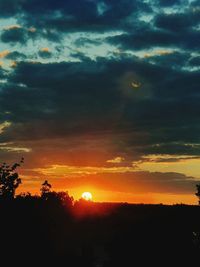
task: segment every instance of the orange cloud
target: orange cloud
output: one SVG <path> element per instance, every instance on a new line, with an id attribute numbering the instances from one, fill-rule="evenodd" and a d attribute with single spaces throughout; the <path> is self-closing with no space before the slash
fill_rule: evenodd
<path id="1" fill-rule="evenodd" d="M 11 126 L 11 123 L 7 121 L 5 121 L 5 122 L 0 124 L 0 134 L 4 132 L 5 129 Z"/>
<path id="2" fill-rule="evenodd" d="M 6 30 L 10 30 L 22 28 L 20 25 L 16 24 L 12 25 L 10 25 L 3 28 Z"/>
<path id="3" fill-rule="evenodd" d="M 110 160 L 107 160 L 107 163 L 120 163 L 124 161 L 124 158 L 122 157 L 116 157 Z"/>
<path id="4" fill-rule="evenodd" d="M 68 177 L 76 175 L 77 176 L 88 175 L 102 173 L 122 173 L 133 172 L 135 171 L 135 167 L 134 166 L 128 167 L 104 167 L 78 166 L 58 165 L 53 165 L 47 168 L 38 168 L 34 169 L 35 171 L 44 175 L 53 176 L 63 175 Z"/>
<path id="5" fill-rule="evenodd" d="M 144 58 L 147 58 L 155 56 L 159 56 L 168 55 L 174 53 L 174 50 L 154 50 L 156 51 L 149 52 L 144 54 Z"/>
<path id="6" fill-rule="evenodd" d="M 51 50 L 47 47 L 43 47 L 45 48 L 41 48 L 40 51 L 43 52 L 49 53 L 50 51 Z"/>
<path id="7" fill-rule="evenodd" d="M 12 61 L 10 64 L 10 67 L 15 68 L 17 66 L 17 62 L 16 61 Z"/>
<path id="8" fill-rule="evenodd" d="M 0 54 L 0 58 L 4 58 L 5 57 L 9 54 L 10 54 L 10 51 L 8 50 L 3 50 L 5 51 L 1 51 Z"/>

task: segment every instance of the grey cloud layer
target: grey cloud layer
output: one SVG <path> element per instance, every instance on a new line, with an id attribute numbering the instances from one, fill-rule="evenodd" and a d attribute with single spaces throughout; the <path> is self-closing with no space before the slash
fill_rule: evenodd
<path id="1" fill-rule="evenodd" d="M 124 149 L 137 144 L 146 145 L 146 149 L 159 152 L 159 149 L 163 151 L 162 147 L 150 147 L 158 143 L 168 143 L 169 151 L 173 147 L 177 153 L 177 143 L 182 143 L 183 155 L 190 147 L 185 147 L 183 143 L 199 143 L 199 119 L 200 115 L 199 102 L 199 85 L 200 80 L 198 72 L 188 72 L 173 70 L 168 67 L 153 66 L 140 60 L 123 58 L 116 60 L 98 58 L 98 61 L 91 61 L 68 63 L 51 63 L 47 64 L 23 62 L 19 63 L 12 73 L 7 76 L 9 82 L 3 85 L 0 94 L 0 109 L 2 122 L 9 119 L 14 125 L 9 128 L 0 137 L 2 141 L 9 141 L 16 138 L 21 140 L 29 138 L 45 138 L 47 135 L 51 137 L 60 137 L 68 135 L 86 133 L 102 134 L 107 133 L 120 134 L 123 142 Z M 131 84 L 136 78 L 141 84 L 141 88 L 135 90 Z M 36 135 L 32 129 L 40 129 Z M 146 136 L 144 140 L 140 140 L 142 134 Z"/>

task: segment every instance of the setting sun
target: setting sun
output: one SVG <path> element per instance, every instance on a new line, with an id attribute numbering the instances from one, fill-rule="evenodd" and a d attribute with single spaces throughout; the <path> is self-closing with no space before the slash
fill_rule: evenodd
<path id="1" fill-rule="evenodd" d="M 82 198 L 87 201 L 91 201 L 92 199 L 92 194 L 89 192 L 86 192 L 82 193 Z"/>

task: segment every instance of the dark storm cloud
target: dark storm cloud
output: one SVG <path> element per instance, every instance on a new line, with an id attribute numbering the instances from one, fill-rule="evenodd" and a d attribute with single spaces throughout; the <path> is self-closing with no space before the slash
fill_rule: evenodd
<path id="1" fill-rule="evenodd" d="M 19 26 L 15 26 L 15 25 L 3 30 L 1 36 L 1 41 L 5 43 L 16 44 L 14 43 L 19 43 L 23 45 L 26 44 L 27 41 L 32 38 L 33 39 L 35 38 L 37 33 L 33 32 L 30 31 Z"/>
<path id="2" fill-rule="evenodd" d="M 129 155 L 134 151 L 138 151 L 141 155 L 150 153 L 185 154 L 199 154 L 199 148 L 191 145 L 191 148 L 183 143 L 200 143 L 199 133 L 199 120 L 200 114 L 199 103 L 200 97 L 198 85 L 200 81 L 199 74 L 195 72 L 189 73 L 179 70 L 173 70 L 169 67 L 154 66 L 141 60 L 122 58 L 118 60 L 107 60 L 99 57 L 97 61 L 86 60 L 82 62 L 66 63 L 52 63 L 46 64 L 22 62 L 18 64 L 9 77 L 9 84 L 4 85 L 4 89 L 0 93 L 0 112 L 7 111 L 5 115 L 1 117 L 2 121 L 8 120 L 13 123 L 1 136 L 1 142 L 16 140 L 29 140 L 51 138 L 59 138 L 73 135 L 77 136 L 86 134 L 101 135 L 107 138 L 115 135 L 117 140 L 115 144 L 116 148 Z M 136 90 L 131 85 L 131 81 L 136 79 L 141 83 L 141 88 Z M 155 146 L 164 142 L 165 146 Z"/>
<path id="3" fill-rule="evenodd" d="M 155 19 L 155 26 L 159 28 L 160 28 L 174 32 L 180 32 L 184 30 L 188 30 L 190 27 L 195 26 L 200 22 L 200 17 L 198 13 L 194 13 L 188 12 L 189 13 L 185 13 L 177 14 L 178 13 L 172 14 L 162 14 L 158 15 Z"/>
<path id="4" fill-rule="evenodd" d="M 189 60 L 189 64 L 194 67 L 196 66 L 200 66 L 200 56 L 196 56 L 198 57 L 193 57 Z"/>
<path id="5" fill-rule="evenodd" d="M 56 2 L 51 0 L 45 1 L 34 0 L 28 1 L 10 1 L 11 9 L 14 12 L 19 23 L 26 27 L 35 27 L 37 31 L 34 33 L 34 37 L 41 38 L 46 38 L 51 41 L 60 42 L 62 39 L 62 33 L 77 32 L 101 32 L 117 30 L 118 31 L 124 31 L 125 33 L 119 36 L 108 39 L 108 41 L 125 49 L 138 49 L 150 48 L 153 46 L 168 46 L 172 47 L 176 46 L 188 49 L 198 49 L 199 40 L 200 36 L 198 31 L 192 28 L 198 25 L 200 20 L 198 12 L 194 11 L 194 2 L 190 5 L 182 1 L 174 1 L 170 0 L 164 1 L 154 1 L 152 2 L 124 0 L 117 1 L 97 1 L 79 0 L 78 2 L 61 0 Z M 11 31 L 5 31 L 2 35 L 2 40 L 8 42 L 23 42 L 29 38 L 33 38 L 33 36 L 26 36 L 22 29 Z M 166 14 L 162 12 L 156 16 L 151 6 L 154 4 L 162 6 L 180 5 L 180 8 L 187 6 L 188 10 L 184 13 L 180 13 Z M 147 23 L 140 19 L 141 16 L 145 16 L 150 14 L 154 16 L 153 23 Z M 1 7 L 0 12 L 8 15 L 7 10 L 7 4 L 3 4 L 4 0 L 0 0 Z M 86 38 L 82 38 L 77 45 L 88 43 Z M 188 32 L 183 33 L 184 29 Z"/>
<path id="6" fill-rule="evenodd" d="M 145 151 L 146 154 L 161 154 L 180 155 L 193 155 L 198 157 L 200 154 L 200 146 L 198 145 L 196 145 L 193 143 L 198 140 L 199 143 L 198 137 L 196 135 L 196 139 L 194 137 L 190 137 L 191 139 L 190 138 L 191 143 L 189 144 L 184 143 L 184 141 L 180 142 L 181 141 L 174 142 L 170 142 L 170 139 L 169 141 L 164 143 L 160 142 L 160 144 L 154 145 L 148 147 L 144 147 L 142 151 Z"/>
<path id="7" fill-rule="evenodd" d="M 0 79 L 4 79 L 7 78 L 7 72 L 0 64 Z M 1 90 L 1 85 L 0 87 L 0 92 Z"/>
<path id="8" fill-rule="evenodd" d="M 112 81 L 108 81 L 107 74 L 99 69 L 99 65 L 93 62 L 87 63 L 77 63 L 43 64 L 21 63 L 17 66 L 13 75 L 9 80 L 13 82 L 9 87 L 4 88 L 0 97 L 1 109 L 9 111 L 11 120 L 17 123 L 15 127 L 18 138 L 22 138 L 24 133 L 31 134 L 31 127 L 41 128 L 36 135 L 42 138 L 47 135 L 64 135 L 78 131 L 79 133 L 84 132 L 89 128 L 93 131 L 107 125 L 102 116 L 102 108 L 106 115 L 108 121 L 112 121 L 116 108 L 116 113 L 118 113 L 118 102 L 119 96 L 114 91 Z M 105 97 L 105 91 L 110 85 L 111 89 L 107 92 Z M 22 129 L 18 131 L 22 134 L 21 137 L 17 134 L 17 129 Z M 22 84 L 25 86 L 14 86 L 14 84 Z M 102 81 L 96 79 L 100 75 Z M 96 120 L 98 120 L 99 125 L 95 124 Z M 41 121 L 45 119 L 45 124 Z M 106 87 L 103 91 L 100 89 Z M 55 127 L 55 121 L 58 127 Z"/>
<path id="9" fill-rule="evenodd" d="M 88 38 L 84 37 L 80 37 L 82 38 L 78 38 L 75 42 L 75 45 L 79 47 L 81 46 L 88 45 L 99 45 L 101 42 L 101 40 L 92 40 Z"/>
<path id="10" fill-rule="evenodd" d="M 123 20 L 132 14 L 143 10 L 146 12 L 150 12 L 150 7 L 141 1 L 122 0 L 118 1 L 89 1 L 85 0 L 73 1 L 72 0 L 68 1 L 61 0 L 57 1 L 51 1 L 53 0 L 45 1 L 34 0 L 26 1 L 15 1 L 9 0 L 8 3 L 3 3 L 6 1 L 2 0 L 0 2 L 0 16 L 11 16 L 16 15 L 16 17 L 27 25 L 33 25 L 39 28 L 45 28 L 56 29 L 60 31 L 72 31 L 76 30 L 85 31 L 97 31 L 105 29 L 110 30 L 118 28 L 121 24 L 127 25 Z"/>
<path id="11" fill-rule="evenodd" d="M 7 1 L 1 0 L 0 3 L 0 17 L 3 18 L 10 17 L 16 15 L 19 11 L 20 13 L 20 10 L 19 1 L 15 0 L 5 0 Z"/>
<path id="12" fill-rule="evenodd" d="M 1 41 L 7 43 L 13 43 L 17 42 L 22 43 L 24 44 L 26 41 L 26 34 L 24 29 L 16 27 L 12 27 L 14 28 L 6 29 L 5 29 L 1 35 Z"/>
<path id="13" fill-rule="evenodd" d="M 192 25 L 193 25 L 192 18 L 188 16 L 187 17 L 182 14 L 162 14 L 163 15 L 159 15 L 156 17 L 155 24 L 156 27 L 172 31 L 180 31 L 184 30 Z"/>
<path id="14" fill-rule="evenodd" d="M 145 158 L 144 156 L 143 161 L 143 162 L 147 162 L 160 163 L 165 163 L 176 162 L 180 162 L 184 160 L 188 160 L 199 159 L 200 157 L 198 156 L 184 156 L 184 158 L 180 157 L 177 157 L 177 154 L 176 157 L 169 157 L 169 156 L 165 158 L 161 157 L 157 156 L 159 157 L 153 158 Z"/>
<path id="15" fill-rule="evenodd" d="M 169 13 L 160 12 L 160 14 L 156 15 L 152 18 L 151 23 L 140 22 L 137 18 L 135 21 L 134 26 L 126 29 L 125 32 L 120 35 L 108 38 L 107 40 L 112 44 L 116 45 L 122 49 L 139 50 L 145 49 L 149 49 L 153 47 L 163 47 L 180 48 L 190 50 L 198 50 L 198 44 L 200 41 L 200 35 L 198 30 L 198 26 L 200 22 L 199 10 L 198 10 L 193 7 L 188 5 L 186 11 L 181 13 L 177 12 Z"/>
<path id="16" fill-rule="evenodd" d="M 185 51 L 177 52 L 179 51 L 175 51 L 167 52 L 166 50 L 166 53 L 155 55 L 150 55 L 143 60 L 158 65 L 164 66 L 162 65 L 164 65 L 174 69 L 181 69 L 184 65 L 186 66 L 189 62 L 191 65 L 190 55 L 191 54 Z"/>
<path id="17" fill-rule="evenodd" d="M 162 7 L 173 7 L 171 6 L 182 4 L 180 3 L 184 1 L 179 0 L 158 0 L 159 5 Z"/>
<path id="18" fill-rule="evenodd" d="M 52 57 L 52 52 L 47 50 L 40 50 L 38 53 L 38 55 L 44 59 L 48 59 Z"/>
<path id="19" fill-rule="evenodd" d="M 91 59 L 89 57 L 84 54 L 86 53 L 78 52 L 74 53 L 76 52 L 74 52 L 70 54 L 70 56 L 76 59 L 78 59 L 82 61 L 87 61 Z"/>
<path id="20" fill-rule="evenodd" d="M 127 33 L 112 37 L 106 38 L 110 43 L 118 46 L 122 49 L 139 50 L 145 49 L 149 49 L 156 46 L 160 47 L 179 48 L 191 50 L 198 50 L 200 39 L 200 34 L 198 30 L 192 29 L 187 32 L 170 32 L 159 29 L 153 29 L 146 28 L 148 29 L 141 29 L 132 33 Z"/>
<path id="21" fill-rule="evenodd" d="M 159 30 L 144 28 L 142 32 L 140 28 L 138 31 L 131 33 L 126 33 L 116 36 L 112 37 L 108 37 L 107 40 L 112 44 L 114 44 L 118 46 L 123 49 L 140 50 L 154 46 L 163 46 L 174 47 L 174 42 L 178 41 L 177 36 L 170 34 L 172 33 L 164 32 Z"/>
<path id="22" fill-rule="evenodd" d="M 11 60 L 15 60 L 22 59 L 23 60 L 27 58 L 27 56 L 26 55 L 22 53 L 17 51 L 14 51 L 10 53 L 4 58 Z"/>
<path id="23" fill-rule="evenodd" d="M 111 53 L 108 58 L 97 58 L 93 61 L 81 51 L 72 50 L 71 57 L 78 59 L 82 62 L 39 63 L 19 62 L 10 74 L 6 73 L 7 83 L 2 83 L 0 93 L 0 106 L 1 122 L 7 120 L 13 124 L 1 134 L 0 140 L 4 141 L 17 140 L 29 140 L 51 138 L 59 138 L 74 135 L 81 135 L 89 133 L 104 136 L 108 138 L 112 135 L 117 137 L 115 142 L 116 150 L 129 155 L 135 150 L 141 155 L 149 153 L 190 154 L 199 154 L 199 148 L 194 146 L 188 147 L 184 143 L 200 143 L 199 132 L 200 112 L 199 105 L 200 95 L 199 90 L 200 74 L 196 71 L 183 70 L 183 67 L 191 68 L 198 65 L 198 57 L 191 56 L 191 52 L 199 51 L 200 35 L 197 26 L 199 22 L 198 1 L 189 5 L 187 10 L 180 13 L 165 14 L 163 10 L 158 14 L 153 12 L 152 2 L 124 0 L 116 1 L 74 1 L 54 0 L 44 1 L 35 0 L 27 1 L 10 1 L 6 2 L 0 0 L 0 13 L 2 17 L 15 16 L 21 27 L 12 27 L 4 29 L 1 36 L 2 42 L 26 44 L 30 38 L 47 39 L 54 42 L 61 42 L 57 49 L 58 53 L 66 48 L 62 42 L 63 33 L 88 31 L 101 33 L 114 30 L 123 31 L 120 35 L 107 38 L 106 41 L 121 49 L 118 55 Z M 131 50 L 153 49 L 157 47 L 163 48 L 163 53 L 153 54 L 140 59 L 125 52 Z M 86 35 L 75 40 L 75 46 L 98 45 L 106 40 L 92 39 Z M 179 4 L 183 8 L 184 1 L 153 1 L 154 5 L 168 7 Z M 12 60 L 25 59 L 26 55 L 15 51 L 5 57 Z M 47 51 L 38 51 L 39 57 L 53 60 L 55 55 Z M 153 16 L 149 23 L 140 18 L 146 15 Z M 7 3 L 11 6 L 9 11 Z M 172 50 L 167 52 L 166 48 Z"/>
<path id="24" fill-rule="evenodd" d="M 198 0 L 194 1 L 191 3 L 192 8 L 193 7 L 199 7 L 200 5 L 200 1 Z"/>

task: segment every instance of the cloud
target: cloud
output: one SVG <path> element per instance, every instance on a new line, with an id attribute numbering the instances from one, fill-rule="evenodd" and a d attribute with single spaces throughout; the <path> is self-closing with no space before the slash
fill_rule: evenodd
<path id="1" fill-rule="evenodd" d="M 152 51 L 145 53 L 144 57 L 147 58 L 149 58 L 157 56 L 164 56 L 169 55 L 175 53 L 175 51 L 171 49 L 169 50 L 161 50 L 157 49 L 159 50 Z"/>
<path id="2" fill-rule="evenodd" d="M 179 49 L 181 48 L 190 51 L 194 50 L 198 50 L 197 45 L 199 39 L 199 35 L 198 26 L 200 22 L 199 13 L 195 11 L 188 5 L 185 10 L 181 13 L 177 11 L 168 13 L 163 10 L 158 15 L 153 13 L 151 23 L 143 21 L 136 20 L 134 28 L 128 28 L 120 35 L 106 38 L 110 44 L 117 45 L 120 49 L 136 51 L 137 50 L 151 49 L 153 47 Z M 183 4 L 180 5 L 184 6 Z"/>
<path id="3" fill-rule="evenodd" d="M 133 32 L 135 33 L 125 33 L 118 36 L 110 37 L 107 38 L 108 42 L 121 48 L 121 49 L 138 50 L 148 49 L 155 46 L 173 48 L 177 47 L 184 49 L 193 50 L 191 49 L 196 50 L 198 49 L 197 45 L 200 35 L 198 30 L 192 29 L 190 31 L 182 33 L 182 32 L 175 33 L 158 29 L 151 29 L 147 28 L 149 29 L 138 29 L 140 30 Z"/>
<path id="4" fill-rule="evenodd" d="M 181 50 L 179 51 L 167 51 L 162 53 L 162 51 L 161 51 L 157 53 L 156 51 L 153 53 L 149 53 L 146 55 L 145 53 L 145 60 L 150 63 L 162 66 L 164 65 L 174 69 L 176 70 L 178 69 L 182 69 L 183 67 L 183 65 L 188 66 L 188 63 L 191 55 L 189 54 L 191 53 Z M 173 65 L 172 63 L 173 61 Z"/>
<path id="5" fill-rule="evenodd" d="M 21 59 L 22 60 L 26 59 L 27 57 L 25 54 L 18 51 L 12 51 L 14 52 L 9 52 L 5 57 L 6 59 L 13 60 Z"/>
<path id="6" fill-rule="evenodd" d="M 11 123 L 7 121 L 6 121 L 0 124 L 0 134 L 2 134 L 5 130 L 7 128 L 11 126 Z"/>
<path id="7" fill-rule="evenodd" d="M 176 5 L 180 5 L 182 1 L 180 0 L 160 0 L 158 1 L 161 6 L 166 7 L 170 7 Z"/>
<path id="8" fill-rule="evenodd" d="M 178 14 L 176 13 L 174 14 L 160 14 L 155 18 L 155 22 L 154 22 L 156 27 L 160 28 L 174 32 L 179 32 L 185 30 L 185 31 L 189 28 L 196 25 L 197 24 L 199 19 L 198 17 L 194 16 L 194 14 L 186 13 L 182 13 Z"/>
<path id="9" fill-rule="evenodd" d="M 116 164 L 120 163 L 124 161 L 124 158 L 122 157 L 116 157 L 114 158 L 106 161 L 109 163 L 116 163 Z"/>
<path id="10" fill-rule="evenodd" d="M 6 1 L 2 0 L 0 2 L 0 17 L 3 18 L 14 16 L 16 13 L 20 11 L 19 8 L 19 1 L 11 0 Z"/>
<path id="11" fill-rule="evenodd" d="M 195 56 L 197 57 L 193 57 L 189 60 L 189 64 L 194 67 L 196 66 L 200 66 L 200 56 Z"/>
<path id="12" fill-rule="evenodd" d="M 7 29 L 4 29 L 2 34 L 1 35 L 1 41 L 7 43 L 13 43 L 17 42 L 22 43 L 24 44 L 26 40 L 26 34 L 23 28 L 15 26 L 16 27 L 11 27 Z"/>
<path id="13" fill-rule="evenodd" d="M 197 72 L 189 73 L 169 69 L 169 67 L 157 67 L 143 61 L 133 59 L 109 60 L 100 58 L 96 61 L 49 63 L 45 64 L 25 62 L 18 63 L 13 72 L 8 77 L 9 83 L 4 85 L 5 89 L 0 92 L 0 112 L 9 111 L 9 114 L 4 114 L 4 119 L 10 120 L 13 124 L 1 138 L 7 141 L 14 139 L 33 139 L 37 138 L 69 136 L 73 134 L 81 135 L 86 133 L 109 136 L 112 134 L 121 139 L 118 145 L 122 150 L 138 150 L 142 153 L 152 151 L 150 154 L 162 152 L 170 153 L 179 151 L 187 153 L 198 149 L 186 146 L 183 143 L 199 143 L 197 119 L 199 118 L 199 105 L 198 92 L 199 76 Z M 132 89 L 131 82 L 136 80 L 142 84 L 138 92 Z M 185 108 L 190 102 L 189 111 Z M 161 144 L 157 147 L 153 145 L 156 144 Z"/>
<path id="14" fill-rule="evenodd" d="M 3 50 L 5 51 L 1 51 L 0 54 L 0 58 L 4 58 L 8 56 L 10 53 L 10 51 L 8 50 Z"/>
<path id="15" fill-rule="evenodd" d="M 4 28 L 1 34 L 1 41 L 5 43 L 9 43 L 12 45 L 18 44 L 25 45 L 29 39 L 34 39 L 36 38 L 38 33 L 35 31 L 30 31 L 30 29 L 28 29 L 19 25 L 11 25 L 9 26 Z"/>
<path id="16" fill-rule="evenodd" d="M 0 150 L 3 151 L 8 152 L 23 153 L 27 153 L 31 152 L 31 149 L 29 148 L 24 147 L 20 147 L 10 146 L 6 144 L 4 145 L 5 144 L 0 144 Z"/>
<path id="17" fill-rule="evenodd" d="M 156 163 L 179 162 L 183 162 L 187 160 L 199 159 L 199 156 L 182 155 L 171 155 L 163 154 L 165 155 L 160 154 L 156 155 L 152 154 L 154 155 L 150 155 L 144 156 L 142 158 L 141 163 L 145 162 L 149 162 L 149 163 L 153 162 Z"/>
<path id="18" fill-rule="evenodd" d="M 65 187 L 70 188 L 84 186 L 91 184 L 99 189 L 112 191 L 116 192 L 137 193 L 152 193 L 189 194 L 194 192 L 195 185 L 198 181 L 193 177 L 187 176 L 183 174 L 171 172 L 165 173 L 158 172 L 136 171 L 132 168 L 124 167 L 84 167 L 59 165 L 55 165 L 44 168 L 35 169 L 35 174 L 47 176 L 55 181 L 57 179 L 62 180 L 62 184 L 65 183 Z"/>
<path id="19" fill-rule="evenodd" d="M 121 0 L 116 3 L 114 0 L 110 1 L 79 1 L 75 4 L 72 0 L 68 1 L 59 1 L 55 2 L 49 1 L 45 3 L 39 3 L 38 0 L 24 1 L 15 1 L 9 0 L 9 5 L 3 3 L 3 1 L 0 2 L 0 16 L 4 16 L 7 17 L 15 15 L 19 21 L 28 27 L 39 29 L 56 30 L 60 32 L 89 31 L 102 31 L 123 28 L 130 24 L 129 21 L 129 17 L 142 11 L 148 12 L 152 9 L 145 3 L 140 1 L 133 1 L 129 0 L 123 1 Z M 10 10 L 8 7 L 10 4 Z"/>
<path id="20" fill-rule="evenodd" d="M 51 57 L 52 55 L 52 53 L 48 47 L 43 47 L 45 48 L 41 48 L 38 53 L 40 57 L 45 58 L 43 59 L 47 59 Z"/>

